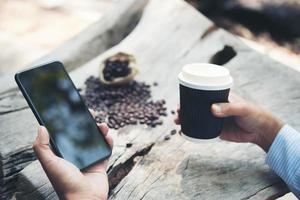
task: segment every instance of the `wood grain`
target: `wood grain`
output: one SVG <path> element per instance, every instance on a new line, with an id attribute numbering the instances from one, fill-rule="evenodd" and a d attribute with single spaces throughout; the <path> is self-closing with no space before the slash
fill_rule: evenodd
<path id="1" fill-rule="evenodd" d="M 14 80 L 14 74 L 8 74 L 0 77 L 0 167 L 0 199 L 6 199 L 10 197 L 15 190 L 16 187 L 17 173 L 34 160 L 36 160 L 31 147 L 36 134 L 37 126 L 36 120 L 31 112 L 28 108 L 27 104 L 18 90 Z M 99 21 L 89 27 L 77 36 L 56 49 L 46 56 L 34 62 L 27 67 L 54 60 L 59 60 L 63 62 L 68 70 L 71 71 L 103 52 L 108 48 L 120 42 L 135 26 L 139 20 L 143 9 L 145 5 L 146 0 L 123 0 L 125 1 L 115 3 L 110 10 L 107 11 Z"/>
<path id="2" fill-rule="evenodd" d="M 298 86 L 300 84 L 299 73 L 252 50 L 239 40 L 222 29 L 217 29 L 207 35 L 207 31 L 214 25 L 210 21 L 193 8 L 181 0 L 151 0 L 145 9 L 140 22 L 131 34 L 119 44 L 71 73 L 71 77 L 77 86 L 82 88 L 87 77 L 91 75 L 98 76 L 99 63 L 108 56 L 119 51 L 124 51 L 136 56 L 140 72 L 136 79 L 150 83 L 157 82 L 159 87 L 152 87 L 152 94 L 154 99 L 166 99 L 169 113 L 177 107 L 178 101 L 178 86 L 177 75 L 183 65 L 194 62 L 208 62 L 213 56 L 227 45 L 233 48 L 238 54 L 225 64 L 234 77 L 235 83 L 233 90 L 242 96 L 266 107 L 300 131 L 300 109 L 299 98 L 300 90 Z M 115 147 L 110 162 L 109 174 L 115 174 L 129 159 L 133 159 L 131 170 L 111 192 L 110 199 L 263 199 L 274 198 L 287 192 L 287 189 L 279 177 L 274 174 L 264 162 L 265 154 L 262 150 L 252 144 L 238 144 L 221 141 L 217 139 L 194 144 L 186 141 L 178 135 L 172 136 L 169 141 L 164 139 L 172 129 L 180 130 L 173 122 L 174 115 L 169 114 L 164 120 L 164 124 L 153 129 L 142 126 L 129 126 L 118 131 L 112 130 L 110 131 L 115 141 Z M 34 162 L 20 173 L 19 186 L 17 196 L 20 199 L 25 196 L 29 199 L 56 199 L 37 162 Z M 153 148 L 145 155 L 137 156 L 135 153 L 154 144 Z M 126 148 L 127 143 L 133 143 L 132 148 Z M 23 184 L 27 182 L 32 184 Z"/>

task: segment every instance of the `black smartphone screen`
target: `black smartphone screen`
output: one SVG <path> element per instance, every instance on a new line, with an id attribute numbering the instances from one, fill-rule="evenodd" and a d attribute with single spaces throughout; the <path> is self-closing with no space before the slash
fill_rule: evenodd
<path id="1" fill-rule="evenodd" d="M 20 88 L 40 123 L 46 127 L 49 133 L 51 139 L 52 145 L 56 152 L 60 156 L 76 165 L 81 170 L 100 160 L 106 158 L 111 155 L 111 150 L 102 134 L 98 128 L 96 123 L 81 98 L 78 92 L 63 66 L 60 62 L 54 62 L 36 68 L 19 73 L 16 75 L 16 79 Z"/>

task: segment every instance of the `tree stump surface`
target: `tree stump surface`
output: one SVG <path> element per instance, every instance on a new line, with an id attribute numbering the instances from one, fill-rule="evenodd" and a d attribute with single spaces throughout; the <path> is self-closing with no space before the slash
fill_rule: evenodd
<path id="1" fill-rule="evenodd" d="M 17 88 L 15 83 L 13 74 L 9 74 L 0 77 L 0 167 L 0 199 L 9 199 L 15 191 L 17 177 L 17 173 L 30 163 L 35 159 L 31 146 L 36 135 L 37 123 L 25 100 Z M 48 55 L 34 62 L 30 66 L 54 60 L 61 60 L 64 64 L 69 72 L 85 63 L 106 50 L 120 41 L 132 30 L 139 20 L 143 9 L 146 4 L 146 0 L 126 0 L 121 2 L 117 2 L 111 9 L 107 11 L 99 21 L 92 25 L 72 39 L 56 49 Z"/>
<path id="2" fill-rule="evenodd" d="M 159 86 L 151 87 L 153 99 L 165 99 L 168 110 L 168 116 L 164 118 L 163 125 L 155 128 L 151 128 L 140 125 L 125 127 L 119 130 L 109 130 L 115 141 L 115 146 L 109 164 L 109 179 L 115 181 L 112 185 L 109 199 L 230 199 L 273 199 L 289 191 L 279 177 L 275 175 L 265 163 L 265 153 L 255 145 L 249 144 L 237 144 L 216 139 L 194 143 L 185 140 L 179 135 L 170 135 L 171 130 L 181 128 L 173 124 L 173 116 L 170 111 L 176 109 L 179 100 L 177 75 L 183 65 L 195 62 L 209 62 L 222 64 L 230 70 L 234 79 L 234 85 L 233 90 L 240 95 L 267 108 L 298 130 L 300 130 L 300 104 L 299 73 L 252 50 L 241 41 L 225 31 L 215 27 L 213 23 L 192 7 L 181 0 L 149 0 L 145 8 L 141 19 L 135 29 L 123 40 L 119 44 L 93 59 L 70 73 L 72 79 L 77 87 L 84 89 L 84 82 L 90 75 L 99 76 L 99 63 L 112 54 L 120 51 L 132 54 L 136 57 L 140 72 L 136 79 L 151 84 L 157 82 Z M 38 161 L 34 161 L 19 173 L 15 199 L 58 199 Z M 21 108 L 19 112 L 9 113 L 25 122 L 19 125 L 12 125 L 14 116 L 0 121 L 1 127 L 6 126 L 5 130 L 11 130 L 14 126 L 14 133 L 7 132 L 6 136 L 24 131 L 32 136 L 27 140 L 29 146 L 32 142 L 36 131 L 33 116 L 28 109 L 21 109 L 25 104 L 19 94 L 19 102 L 12 101 L 14 107 Z M 129 143 L 133 145 L 129 148 L 125 145 Z"/>

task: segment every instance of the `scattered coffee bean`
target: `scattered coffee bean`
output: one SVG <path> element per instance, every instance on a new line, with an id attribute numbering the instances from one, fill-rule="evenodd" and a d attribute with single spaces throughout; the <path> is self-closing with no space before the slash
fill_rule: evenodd
<path id="1" fill-rule="evenodd" d="M 126 148 L 128 148 L 132 147 L 133 144 L 131 143 L 127 143 L 126 146 Z"/>
<path id="2" fill-rule="evenodd" d="M 164 140 L 169 140 L 170 138 L 169 134 L 168 136 L 167 134 L 164 138 Z"/>
<path id="3" fill-rule="evenodd" d="M 175 135 L 177 132 L 174 128 L 170 133 L 171 135 Z"/>
<path id="4" fill-rule="evenodd" d="M 157 124 L 155 125 L 162 125 L 163 123 L 163 121 L 162 120 L 158 120 L 154 122 Z"/>
<path id="5" fill-rule="evenodd" d="M 163 112 L 159 114 L 163 115 L 161 116 L 167 116 L 167 112 Z"/>
<path id="6" fill-rule="evenodd" d="M 150 86 L 142 82 L 132 81 L 124 85 L 119 85 L 115 86 L 102 84 L 97 77 L 90 76 L 85 83 L 86 85 L 83 98 L 87 106 L 95 110 L 97 115 L 95 119 L 98 122 L 106 122 L 110 128 L 118 129 L 127 125 L 144 124 L 150 127 L 155 127 L 162 124 L 163 122 L 160 118 L 167 115 L 165 104 L 165 100 L 152 101 Z"/>
<path id="7" fill-rule="evenodd" d="M 154 81 L 153 86 L 158 86 L 158 84 L 159 83 L 155 82 Z"/>
<path id="8" fill-rule="evenodd" d="M 175 112 L 174 110 L 173 110 L 171 110 L 171 114 L 173 114 L 174 116 Z"/>

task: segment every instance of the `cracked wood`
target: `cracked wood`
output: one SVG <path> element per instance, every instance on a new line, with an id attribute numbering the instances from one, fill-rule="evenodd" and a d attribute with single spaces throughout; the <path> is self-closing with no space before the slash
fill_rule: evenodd
<path id="1" fill-rule="evenodd" d="M 134 31 L 119 44 L 71 73 L 72 78 L 77 86 L 82 86 L 88 76 L 98 74 L 98 64 L 108 56 L 119 51 L 125 51 L 135 55 L 137 59 L 140 72 L 136 79 L 145 81 L 149 83 L 158 82 L 159 88 L 152 88 L 153 98 L 166 98 L 169 111 L 177 107 L 178 99 L 178 88 L 177 75 L 184 64 L 195 62 L 209 62 L 213 56 L 227 45 L 231 47 L 236 51 L 237 55 L 226 62 L 224 66 L 229 68 L 235 80 L 234 90 L 241 95 L 268 108 L 287 122 L 299 130 L 300 111 L 300 106 L 297 100 L 300 91 L 297 87 L 300 83 L 299 76 L 296 72 L 252 50 L 235 37 L 221 29 L 217 29 L 202 39 L 198 36 L 203 35 L 213 24 L 196 10 L 181 0 L 150 0 L 144 11 L 142 19 Z M 286 192 L 287 189 L 278 177 L 264 163 L 265 153 L 256 146 L 247 144 L 237 144 L 216 140 L 206 141 L 199 144 L 189 143 L 177 135 L 166 141 L 164 137 L 175 127 L 173 123 L 173 116 L 169 115 L 162 126 L 151 129 L 140 126 L 125 127 L 119 131 L 110 130 L 116 145 L 110 162 L 111 170 L 130 159 L 137 152 L 151 144 L 155 143 L 150 152 L 143 157 L 138 157 L 135 164 L 129 172 L 113 190 L 110 199 L 231 199 L 262 199 L 273 198 Z M 46 189 L 40 185 L 46 181 L 39 163 L 35 162 L 20 173 L 20 184 L 26 182 L 31 183 L 19 187 L 18 191 L 19 197 L 27 197 L 33 199 L 42 199 L 54 192 L 49 184 Z M 133 143 L 132 148 L 126 148 L 126 143 Z M 56 199 L 53 195 L 48 199 Z M 31 172 L 33 167 L 36 173 Z M 279 94 L 281 98 L 276 98 Z M 30 193 L 33 189 L 35 193 Z"/>

